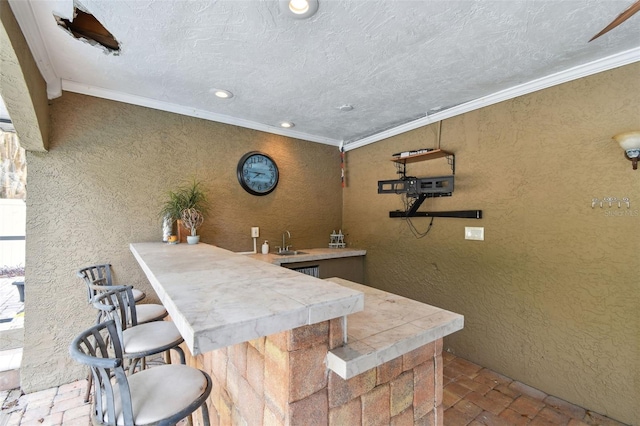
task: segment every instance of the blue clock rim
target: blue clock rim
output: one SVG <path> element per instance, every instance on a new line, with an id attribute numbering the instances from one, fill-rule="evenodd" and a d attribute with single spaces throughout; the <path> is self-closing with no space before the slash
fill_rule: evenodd
<path id="1" fill-rule="evenodd" d="M 237 170 L 237 177 L 240 184 L 242 188 L 249 193 L 253 195 L 260 196 L 268 195 L 275 190 L 278 184 L 279 180 L 279 170 L 277 164 L 271 156 L 262 152 L 258 151 L 250 151 L 243 155 L 240 159 L 238 163 Z M 275 168 L 276 175 L 274 183 L 272 187 L 265 191 L 257 191 L 248 186 L 244 179 L 243 168 L 244 165 L 249 158 L 256 155 L 260 155 L 265 157 L 272 162 Z"/>

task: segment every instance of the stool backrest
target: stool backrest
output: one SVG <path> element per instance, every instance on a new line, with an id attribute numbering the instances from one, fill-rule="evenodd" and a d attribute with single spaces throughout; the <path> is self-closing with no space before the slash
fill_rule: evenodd
<path id="1" fill-rule="evenodd" d="M 120 342 L 123 338 L 121 333 L 128 328 L 137 325 L 137 315 L 135 306 L 135 302 L 132 290 L 133 286 L 110 286 L 105 288 L 94 297 L 93 302 L 93 306 L 99 311 L 97 323 L 103 322 L 109 320 L 115 320 Z"/>
<path id="2" fill-rule="evenodd" d="M 94 386 L 94 393 L 93 416 L 100 424 L 109 425 L 115 425 L 119 414 L 121 424 L 133 425 L 133 418 L 130 389 L 123 365 L 123 356 L 117 328 L 117 323 L 113 320 L 107 320 L 88 329 L 79 334 L 72 342 L 69 349 L 71 357 L 76 361 L 90 367 Z"/>
<path id="3" fill-rule="evenodd" d="M 96 265 L 88 266 L 77 271 L 77 276 L 83 279 L 87 287 L 88 301 L 90 304 L 96 295 L 96 291 L 90 286 L 100 280 L 100 285 L 109 286 L 113 285 L 111 270 L 111 264 L 100 264 Z"/>

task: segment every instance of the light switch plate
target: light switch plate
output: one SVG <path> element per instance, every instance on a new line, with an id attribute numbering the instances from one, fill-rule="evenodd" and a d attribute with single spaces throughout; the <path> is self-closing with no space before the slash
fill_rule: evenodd
<path id="1" fill-rule="evenodd" d="M 251 237 L 254 238 L 258 238 L 259 236 L 259 227 L 252 227 L 251 230 Z"/>
<path id="2" fill-rule="evenodd" d="M 484 227 L 465 227 L 465 239 L 468 240 L 477 240 L 484 241 Z"/>

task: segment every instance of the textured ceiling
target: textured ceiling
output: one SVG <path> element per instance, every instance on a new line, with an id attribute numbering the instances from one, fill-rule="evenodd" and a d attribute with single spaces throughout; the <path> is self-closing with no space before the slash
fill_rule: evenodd
<path id="1" fill-rule="evenodd" d="M 53 15 L 69 17 L 73 4 L 69 1 L 10 0 L 40 67 L 49 69 L 48 84 L 62 80 L 62 89 L 102 96 L 284 134 L 277 124 L 285 119 L 296 123 L 291 135 L 327 143 L 354 142 L 434 112 L 462 104 L 631 50 L 639 61 L 640 14 L 590 44 L 586 42 L 631 4 L 633 0 L 491 0 L 402 1 L 380 0 L 352 1 L 320 0 L 318 13 L 308 20 L 292 20 L 281 13 L 277 0 L 174 1 L 134 0 L 83 0 L 78 4 L 95 16 L 121 44 L 120 55 L 106 54 L 103 49 L 74 38 L 57 25 Z M 216 98 L 211 91 L 215 88 L 230 90 L 235 96 L 227 101 Z M 32 44 L 39 37 L 44 48 L 38 52 Z M 346 103 L 355 107 L 347 113 L 337 108 Z M 31 11 L 25 14 L 25 3 Z"/>

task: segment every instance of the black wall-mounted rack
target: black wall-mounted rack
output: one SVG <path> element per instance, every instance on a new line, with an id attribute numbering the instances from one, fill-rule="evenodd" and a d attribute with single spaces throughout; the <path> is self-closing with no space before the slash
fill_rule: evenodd
<path id="1" fill-rule="evenodd" d="M 389 212 L 389 217 L 392 218 L 420 217 L 442 217 L 455 218 L 478 219 L 482 219 L 482 210 L 475 210 L 453 211 L 431 212 L 419 212 L 417 211 L 412 213 L 411 211 L 404 212 L 399 210 Z"/>
<path id="2" fill-rule="evenodd" d="M 400 194 L 405 194 L 409 197 L 415 199 L 407 211 L 389 211 L 389 218 L 432 217 L 442 217 L 476 219 L 482 219 L 482 210 L 447 211 L 437 212 L 419 212 L 418 210 L 423 202 L 428 198 L 451 196 L 454 188 L 455 158 L 454 153 L 438 149 L 402 157 L 396 156 L 390 160 L 401 165 L 400 173 L 403 178 L 396 180 L 378 181 L 378 194 L 385 194 L 391 193 Z M 419 178 L 406 176 L 406 164 L 421 161 L 439 158 L 445 157 L 452 170 L 452 176 L 431 177 Z"/>

